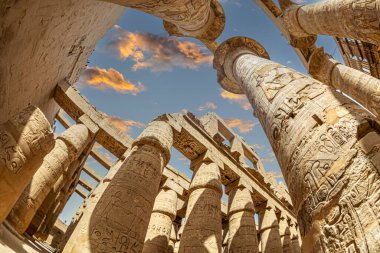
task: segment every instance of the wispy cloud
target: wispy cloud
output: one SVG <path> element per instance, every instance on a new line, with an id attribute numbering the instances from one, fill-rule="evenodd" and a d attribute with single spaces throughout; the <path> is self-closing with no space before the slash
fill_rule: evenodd
<path id="1" fill-rule="evenodd" d="M 79 81 L 79 85 L 85 85 L 94 87 L 98 89 L 104 89 L 111 88 L 121 93 L 129 93 L 134 95 L 146 89 L 141 83 L 134 84 L 124 78 L 122 74 L 113 68 L 105 69 L 97 67 L 87 67 L 81 74 Z"/>
<path id="2" fill-rule="evenodd" d="M 207 102 L 206 104 L 199 106 L 197 110 L 200 111 L 204 111 L 208 109 L 212 110 L 216 110 L 217 108 L 217 106 L 212 102 Z"/>
<path id="3" fill-rule="evenodd" d="M 251 131 L 256 124 L 257 123 L 255 123 L 251 121 L 244 121 L 237 118 L 232 118 L 234 119 L 225 119 L 225 121 L 229 127 L 236 128 L 242 133 L 247 133 Z"/>
<path id="4" fill-rule="evenodd" d="M 232 93 L 225 90 L 221 90 L 220 96 L 225 99 L 230 101 L 234 103 L 238 103 L 244 110 L 248 110 L 251 109 L 251 106 L 247 99 L 245 95 L 241 95 Z"/>
<path id="5" fill-rule="evenodd" d="M 129 59 L 134 61 L 133 70 L 148 69 L 154 72 L 165 71 L 170 71 L 174 66 L 183 68 L 196 69 L 203 64 L 211 65 L 213 59 L 212 55 L 206 53 L 207 49 L 205 47 L 189 41 L 182 41 L 175 37 L 165 37 L 150 33 L 135 33 L 127 31 L 118 26 L 115 26 L 115 32 L 112 36 L 110 41 L 107 46 L 109 48 L 117 51 L 120 58 L 124 60 Z"/>
<path id="6" fill-rule="evenodd" d="M 263 145 L 258 144 L 254 144 L 252 145 L 254 149 L 256 149 L 261 150 L 265 148 L 265 146 Z"/>
<path id="7" fill-rule="evenodd" d="M 116 116 L 107 116 L 107 119 L 117 128 L 121 131 L 127 133 L 131 131 L 132 127 L 134 127 L 141 128 L 145 126 L 143 123 L 131 120 L 125 120 L 120 118 Z"/>
<path id="8" fill-rule="evenodd" d="M 265 163 L 273 163 L 275 160 L 275 155 L 273 151 L 269 151 L 266 157 L 261 158 L 261 161 Z"/>

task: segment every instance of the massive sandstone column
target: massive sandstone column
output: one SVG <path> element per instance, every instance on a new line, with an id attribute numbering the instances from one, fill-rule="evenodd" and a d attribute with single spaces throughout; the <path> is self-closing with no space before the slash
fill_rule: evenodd
<path id="1" fill-rule="evenodd" d="M 373 121 L 366 112 L 350 100 L 318 81 L 277 63 L 267 60 L 268 56 L 264 48 L 252 39 L 237 37 L 229 40 L 220 45 L 215 54 L 214 63 L 221 85 L 229 91 L 246 95 L 263 127 L 274 151 L 289 189 L 303 240 L 303 252 L 321 251 L 321 247 L 326 251 L 336 252 L 346 249 L 362 252 L 377 252 L 380 247 L 379 205 L 380 187 L 379 177 L 380 157 L 378 151 L 380 144 L 379 134 L 373 127 Z"/>
<path id="2" fill-rule="evenodd" d="M 285 216 L 281 216 L 279 222 L 279 229 L 282 245 L 283 249 L 283 253 L 294 253 L 293 248 L 291 235 L 290 230 L 287 219 Z"/>
<path id="3" fill-rule="evenodd" d="M 66 130 L 56 139 L 54 148 L 43 160 L 42 164 L 38 170 L 34 175 L 31 182 L 29 184 L 25 189 L 8 216 L 7 219 L 17 232 L 21 234 L 25 232 L 37 211 L 46 197 L 53 188 L 56 182 L 74 160 L 78 158 L 78 157 L 89 142 L 91 138 L 90 133 L 85 125 L 79 124 L 73 126 Z"/>
<path id="4" fill-rule="evenodd" d="M 165 28 L 169 33 L 170 35 L 191 37 L 210 42 L 214 41 L 222 32 L 224 28 L 225 18 L 223 9 L 217 0 L 202 0 L 198 1 L 188 0 L 174 0 L 168 1 L 158 0 L 101 0 L 140 10 L 163 19 Z"/>
<path id="5" fill-rule="evenodd" d="M 177 211 L 177 194 L 174 190 L 166 188 L 161 189 L 156 198 L 155 201 L 150 219 L 142 253 L 153 253 L 160 252 L 164 253 L 168 252 L 169 242 L 170 237 L 173 224 L 173 220 L 175 219 Z"/>
<path id="6" fill-rule="evenodd" d="M 77 253 L 102 252 L 120 252 L 129 253 L 142 251 L 144 241 L 149 221 L 155 198 L 158 192 L 160 182 L 163 169 L 170 159 L 170 151 L 173 141 L 173 133 L 171 127 L 165 122 L 156 120 L 150 123 L 147 127 L 133 143 L 133 147 L 129 155 L 110 183 L 97 204 L 92 214 L 88 228 L 84 229 L 79 236 L 75 238 L 76 242 L 70 251 L 65 252 Z"/>
<path id="7" fill-rule="evenodd" d="M 259 210 L 259 224 L 261 239 L 261 249 L 263 253 L 270 253 L 274 252 L 279 253 L 283 253 L 282 244 L 279 231 L 279 226 L 277 218 L 275 211 L 275 207 L 271 204 L 267 202 L 267 205 Z"/>
<path id="8" fill-rule="evenodd" d="M 220 173 L 217 164 L 207 159 L 194 162 L 192 165 L 194 172 L 193 178 L 189 190 L 189 198 L 186 213 L 186 221 L 180 243 L 179 249 L 179 253 L 221 253 L 222 247 L 222 228 L 221 205 L 221 196 L 222 194 Z"/>
<path id="9" fill-rule="evenodd" d="M 308 66 L 310 74 L 316 79 L 336 89 L 338 89 L 354 99 L 374 114 L 375 116 L 380 117 L 380 80 L 369 75 L 340 63 L 327 54 L 325 54 L 322 48 L 319 48 L 314 51 L 309 60 Z"/>
<path id="10" fill-rule="evenodd" d="M 291 35 L 295 37 L 305 37 L 311 35 L 316 35 L 320 34 L 346 38 L 351 38 L 375 44 L 380 46 L 380 5 L 378 0 L 332 0 L 319 2 L 304 6 L 294 4 L 290 4 L 290 0 L 279 0 L 284 10 L 283 19 Z"/>
<path id="11" fill-rule="evenodd" d="M 295 223 L 291 221 L 290 228 L 291 238 L 292 248 L 294 253 L 302 253 L 301 248 L 301 242 L 298 231 L 297 230 Z"/>
<path id="12" fill-rule="evenodd" d="M 228 248 L 227 252 L 232 253 L 248 252 L 253 253 L 259 253 L 257 237 L 256 226 L 254 218 L 254 205 L 250 191 L 245 187 L 241 185 L 238 185 L 231 189 L 227 193 L 229 196 L 229 208 L 228 212 L 229 220 L 228 243 Z"/>
<path id="13" fill-rule="evenodd" d="M 0 125 L 0 223 L 2 223 L 9 213 L 31 179 L 36 170 L 40 167 L 43 157 L 53 148 L 54 142 L 54 136 L 49 123 L 42 112 L 37 108 L 33 106 L 29 106 L 6 122 Z"/>

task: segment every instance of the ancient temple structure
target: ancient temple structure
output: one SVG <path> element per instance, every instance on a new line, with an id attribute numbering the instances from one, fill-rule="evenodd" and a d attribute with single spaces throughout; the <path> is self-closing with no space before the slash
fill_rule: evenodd
<path id="1" fill-rule="evenodd" d="M 96 253 L 101 252 L 190 253 L 207 252 L 318 253 L 374 253 L 380 251 L 380 127 L 378 118 L 380 113 L 380 83 L 378 72 L 378 49 L 380 45 L 380 3 L 376 0 L 331 0 L 303 6 L 288 0 L 279 0 L 279 7 L 271 0 L 256 0 L 294 49 L 311 76 L 305 75 L 271 60 L 264 46 L 252 38 L 234 37 L 219 44 L 215 41 L 223 31 L 226 18 L 223 8 L 217 0 L 190 1 L 186 0 L 162 1 L 127 0 L 77 1 L 45 0 L 37 1 L 10 0 L 0 2 L 0 252 L 31 252 Z M 159 115 L 149 123 L 135 140 L 113 127 L 105 114 L 98 111 L 73 87 L 98 41 L 123 13 L 125 7 L 134 8 L 162 19 L 164 27 L 170 35 L 198 39 L 214 53 L 214 68 L 221 88 L 236 94 L 245 94 L 262 126 L 280 165 L 287 187 L 277 183 L 264 168 L 258 154 L 216 114 L 210 113 L 198 118 L 189 112 Z M 328 35 L 336 39 L 346 64 L 337 61 L 315 45 L 317 35 Z M 68 228 L 57 219 L 74 191 L 84 198 Z M 189 160 L 193 178 L 187 178 L 169 164 L 173 147 Z M 86 161 L 90 156 L 109 171 L 104 177 L 98 174 Z M 61 135 L 54 135 L 52 128 L 56 119 L 67 129 Z M 82 177 L 82 172 L 97 182 L 96 187 Z M 117 161 L 112 161 L 100 150 L 107 150 Z"/>

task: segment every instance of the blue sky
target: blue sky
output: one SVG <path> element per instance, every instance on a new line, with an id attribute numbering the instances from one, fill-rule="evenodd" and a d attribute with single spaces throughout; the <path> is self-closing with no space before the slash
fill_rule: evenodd
<path id="1" fill-rule="evenodd" d="M 99 41 L 93 54 L 89 60 L 89 69 L 83 74 L 78 87 L 80 91 L 97 109 L 110 115 L 115 124 L 134 138 L 142 131 L 144 125 L 157 116 L 164 113 L 175 113 L 187 109 L 199 117 L 210 111 L 214 111 L 229 122 L 236 132 L 244 138 L 248 144 L 253 145 L 263 161 L 266 170 L 274 172 L 279 176 L 278 180 L 284 180 L 280 177 L 281 172 L 268 141 L 257 119 L 252 116 L 252 109 L 248 109 L 245 99 L 225 99 L 232 94 L 222 96 L 222 90 L 216 80 L 216 72 L 212 67 L 210 53 L 196 40 L 188 38 L 169 38 L 163 27 L 160 19 L 132 9 L 127 9 L 117 25 L 108 31 L 103 39 Z M 226 25 L 224 31 L 217 41 L 220 43 L 233 36 L 245 36 L 255 39 L 265 47 L 273 60 L 304 73 L 307 73 L 291 47 L 263 11 L 258 7 L 254 1 L 232 0 L 221 0 L 226 16 Z M 69 223 L 73 214 L 80 203 L 80 199 L 75 193 L 59 218 Z M 179 170 L 190 177 L 191 173 L 188 168 L 189 164 L 178 152 L 173 151 L 170 163 Z M 323 36 L 318 39 L 317 45 L 324 46 L 326 52 L 333 54 L 336 59 L 341 60 L 336 44 L 330 37 Z M 145 48 L 135 48 L 133 53 L 122 51 L 131 48 L 128 44 L 133 39 L 140 41 L 145 40 Z M 157 43 L 162 42 L 175 50 L 164 50 L 158 55 Z M 106 173 L 92 158 L 88 163 L 102 174 Z M 103 76 L 113 74 L 113 87 Z M 115 80 L 124 85 L 125 90 L 118 88 Z M 63 131 L 61 127 L 57 124 L 57 132 Z M 181 46 L 186 46 L 180 55 Z M 170 59 L 161 60 L 168 55 Z M 314 0 L 303 3 L 318 2 Z M 100 76 L 104 79 L 94 79 Z M 122 59 L 121 55 L 128 56 Z"/>

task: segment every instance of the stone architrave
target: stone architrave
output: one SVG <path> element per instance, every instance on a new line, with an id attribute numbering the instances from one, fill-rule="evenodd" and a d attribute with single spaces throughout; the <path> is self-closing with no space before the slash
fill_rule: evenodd
<path id="1" fill-rule="evenodd" d="M 186 213 L 186 220 L 179 247 L 179 253 L 204 253 L 208 252 L 213 253 L 222 253 L 222 227 L 221 204 L 221 197 L 222 193 L 220 172 L 217 164 L 207 159 L 194 162 L 192 162 L 192 166 L 194 173 L 192 181 L 189 190 L 189 198 Z"/>
<path id="2" fill-rule="evenodd" d="M 177 194 L 173 189 L 168 189 L 162 188 L 156 197 L 155 201 L 150 219 L 142 253 L 153 253 L 160 252 L 164 253 L 168 252 L 169 243 L 170 239 L 171 231 L 173 224 L 173 220 L 175 219 L 177 210 Z"/>
<path id="3" fill-rule="evenodd" d="M 234 253 L 246 252 L 247 253 L 259 253 L 258 245 L 258 241 L 255 221 L 254 216 L 255 209 L 251 194 L 248 188 L 241 186 L 236 186 L 228 192 L 229 198 L 229 206 L 228 215 L 229 219 L 228 242 L 228 248 L 227 252 Z"/>
<path id="4" fill-rule="evenodd" d="M 283 19 L 285 24 L 291 35 L 297 38 L 320 34 L 325 35 L 329 35 L 342 38 L 351 38 L 371 43 L 376 45 L 380 45 L 380 30 L 379 26 L 380 20 L 380 6 L 378 0 L 332 0 L 319 2 L 304 6 L 293 4 L 288 0 L 279 0 L 284 10 Z"/>
<path id="5" fill-rule="evenodd" d="M 274 252 L 279 253 L 283 253 L 283 249 L 280 235 L 279 230 L 279 226 L 277 217 L 275 211 L 275 207 L 271 204 L 267 203 L 266 207 L 259 209 L 259 223 L 261 242 L 261 251 L 264 253 L 270 253 Z"/>
<path id="6" fill-rule="evenodd" d="M 185 0 L 163 1 L 151 0 L 101 0 L 103 1 L 113 3 L 132 8 L 137 9 L 158 17 L 164 20 L 164 26 L 170 35 L 191 37 L 210 42 L 214 41 L 223 31 L 225 22 L 224 10 L 217 0 L 201 0 L 199 1 Z"/>
<path id="7" fill-rule="evenodd" d="M 301 242 L 298 231 L 297 230 L 296 226 L 294 222 L 291 222 L 290 225 L 291 240 L 293 251 L 295 253 L 302 253 L 301 246 Z"/>
<path id="8" fill-rule="evenodd" d="M 379 177 L 380 159 L 376 156 L 380 145 L 380 137 L 369 114 L 349 99 L 320 82 L 310 77 L 267 59 L 269 57 L 264 48 L 254 40 L 242 37 L 235 37 L 221 44 L 215 52 L 214 66 L 218 71 L 218 77 L 222 86 L 231 92 L 245 94 L 250 102 L 271 144 L 287 183 L 303 240 L 303 249 L 305 253 L 316 251 L 342 251 L 346 249 L 362 252 L 377 252 L 380 247 L 380 241 L 376 237 L 380 232 L 380 220 L 379 204 L 380 186 Z"/>
<path id="9" fill-rule="evenodd" d="M 316 79 L 343 92 L 361 104 L 377 117 L 380 117 L 380 80 L 370 75 L 342 64 L 334 59 L 329 55 L 324 53 L 323 48 L 319 48 L 314 51 L 310 57 L 308 65 L 309 73 Z"/>
<path id="10" fill-rule="evenodd" d="M 147 127 L 133 143 L 131 152 L 106 189 L 100 198 L 93 212 L 88 225 L 74 238 L 76 241 L 71 250 L 63 252 L 80 253 L 87 253 L 96 251 L 109 253 L 118 252 L 130 253 L 135 252 L 141 252 L 142 250 L 154 201 L 158 191 L 163 170 L 170 158 L 170 152 L 173 142 L 173 133 L 170 125 L 163 121 L 156 120 L 151 122 Z"/>
<path id="11" fill-rule="evenodd" d="M 283 253 L 294 253 L 293 249 L 292 240 L 290 229 L 287 219 L 283 216 L 281 216 L 279 222 L 279 229 L 282 245 L 283 249 Z"/>
<path id="12" fill-rule="evenodd" d="M 79 124 L 72 126 L 66 130 L 56 139 L 54 147 L 49 154 L 44 157 L 42 165 L 34 175 L 31 181 L 22 194 L 11 211 L 7 218 L 9 222 L 18 233 L 22 234 L 25 232 L 37 211 L 46 197 L 53 188 L 56 182 L 74 160 L 79 156 L 91 139 L 90 133 L 85 125 Z"/>
<path id="13" fill-rule="evenodd" d="M 14 205 L 37 170 L 40 166 L 43 158 L 54 146 L 54 136 L 50 124 L 41 110 L 34 106 L 29 106 L 6 122 L 0 125 L 0 215 L 0 223 L 2 223 L 9 213 Z"/>

